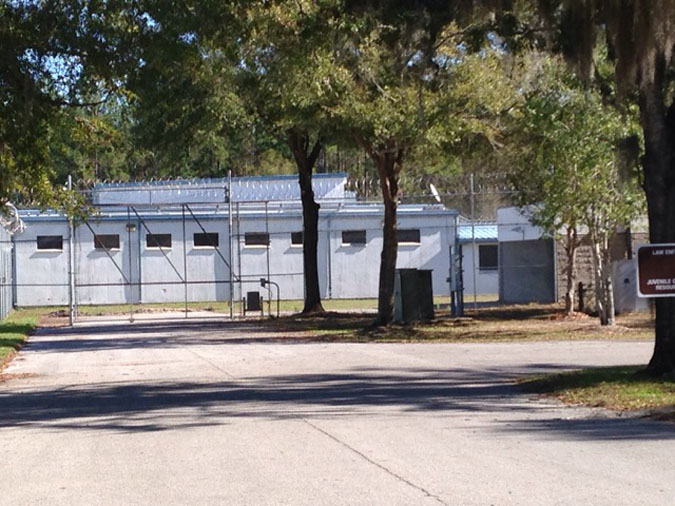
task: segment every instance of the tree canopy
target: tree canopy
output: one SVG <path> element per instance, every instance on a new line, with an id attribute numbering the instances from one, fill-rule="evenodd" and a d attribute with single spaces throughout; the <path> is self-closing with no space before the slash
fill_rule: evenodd
<path id="1" fill-rule="evenodd" d="M 654 243 L 675 243 L 675 176 L 675 94 L 675 0 L 638 0 L 631 2 L 618 2 L 607 0 L 586 0 L 578 2 L 539 0 L 537 5 L 546 25 L 553 33 L 554 48 L 562 51 L 583 79 L 589 80 L 597 71 L 594 55 L 596 43 L 602 39 L 606 41 L 610 58 L 614 63 L 614 82 L 623 100 L 638 106 L 644 141 L 644 155 L 640 159 L 649 221 L 650 241 Z M 660 298 L 655 301 L 656 315 L 656 340 L 654 353 L 648 367 L 650 373 L 657 375 L 675 371 L 675 298 Z"/>
<path id="2" fill-rule="evenodd" d="M 581 83 L 617 91 L 611 97 L 603 91 L 600 102 L 583 92 L 557 104 L 532 97 L 526 105 L 543 130 L 524 125 L 542 144 L 524 153 L 537 161 L 555 162 L 568 150 L 567 162 L 578 169 L 593 158 L 598 168 L 611 155 L 572 133 L 541 139 L 556 114 L 574 129 L 595 131 L 592 138 L 612 137 L 623 122 L 607 116 L 607 100 L 627 110 L 637 109 L 644 145 L 641 167 L 652 243 L 675 243 L 675 23 L 675 0 L 637 0 L 633 2 L 602 0 L 461 1 L 305 0 L 240 1 L 186 0 L 178 3 L 161 0 L 99 2 L 47 0 L 40 2 L 3 2 L 0 6 L 0 189 L 0 202 L 22 193 L 37 196 L 47 205 L 58 191 L 54 183 L 67 172 L 109 177 L 212 175 L 230 167 L 241 171 L 267 164 L 267 170 L 291 170 L 291 161 L 318 161 L 314 147 L 328 144 L 361 146 L 378 172 L 385 204 L 385 241 L 387 273 L 395 266 L 395 221 L 400 174 L 414 160 L 461 160 L 457 153 L 464 146 L 500 147 L 503 114 L 522 98 L 504 75 L 504 64 L 516 53 L 530 49 L 562 53 L 572 65 Z M 675 370 L 675 299 L 656 301 L 656 346 L 649 370 L 656 374 Z M 597 57 L 601 46 L 615 69 L 610 76 L 605 59 Z M 593 197 L 591 207 L 597 211 L 603 200 Z"/>
<path id="3" fill-rule="evenodd" d="M 130 70 L 138 66 L 139 40 L 148 29 L 148 23 L 136 2 L 94 3 L 81 1 L 63 2 L 54 0 L 43 2 L 3 2 L 0 6 L 0 45 L 3 49 L 0 58 L 0 163 L 3 172 L 0 184 L 0 201 L 6 201 L 18 192 L 32 192 L 45 201 L 55 193 L 50 181 L 53 168 L 49 155 L 49 147 L 58 129 L 63 129 L 68 123 L 61 115 L 63 108 L 102 102 L 121 89 L 124 78 Z"/>

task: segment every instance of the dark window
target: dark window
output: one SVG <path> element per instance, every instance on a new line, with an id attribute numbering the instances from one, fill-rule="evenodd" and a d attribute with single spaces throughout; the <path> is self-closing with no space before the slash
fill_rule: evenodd
<path id="1" fill-rule="evenodd" d="M 366 230 L 350 230 L 348 231 L 342 231 L 342 244 L 349 245 L 366 245 Z"/>
<path id="2" fill-rule="evenodd" d="M 63 236 L 59 235 L 49 235 L 47 236 L 37 236 L 37 250 L 63 250 Z"/>
<path id="3" fill-rule="evenodd" d="M 291 235 L 291 244 L 294 245 L 303 245 L 303 232 L 292 232 Z"/>
<path id="4" fill-rule="evenodd" d="M 479 245 L 479 270 L 496 270 L 498 267 L 498 245 Z"/>
<path id="5" fill-rule="evenodd" d="M 196 247 L 219 247 L 219 233 L 194 233 L 193 238 L 195 248 Z"/>
<path id="6" fill-rule="evenodd" d="M 245 245 L 250 246 L 269 246 L 269 233 L 245 233 Z"/>
<path id="7" fill-rule="evenodd" d="M 94 245 L 95 249 L 101 250 L 105 250 L 120 249 L 120 244 L 119 235 L 115 234 L 103 234 L 99 235 L 94 235 Z"/>
<path id="8" fill-rule="evenodd" d="M 397 238 L 399 243 L 418 244 L 420 243 L 420 229 L 397 229 Z"/>
<path id="9" fill-rule="evenodd" d="M 146 234 L 146 244 L 147 248 L 171 248 L 172 241 L 171 234 Z"/>

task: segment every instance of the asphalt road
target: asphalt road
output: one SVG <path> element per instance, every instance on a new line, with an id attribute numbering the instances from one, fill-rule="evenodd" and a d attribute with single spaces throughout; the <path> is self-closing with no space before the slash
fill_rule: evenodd
<path id="1" fill-rule="evenodd" d="M 0 384 L 0 446 L 2 453 L 0 504 L 5 505 L 439 505 L 672 505 L 675 495 L 675 424 L 613 415 L 597 409 L 571 408 L 523 394 L 509 380 L 519 374 L 596 365 L 647 363 L 652 345 L 635 342 L 558 342 L 481 344 L 348 344 L 287 342 L 250 324 L 191 322 L 92 325 L 39 331 L 5 371 L 11 378 Z"/>

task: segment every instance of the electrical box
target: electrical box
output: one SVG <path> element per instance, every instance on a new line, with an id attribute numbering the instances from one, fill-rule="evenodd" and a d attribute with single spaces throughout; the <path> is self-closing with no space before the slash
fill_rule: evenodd
<path id="1" fill-rule="evenodd" d="M 397 269 L 395 277 L 394 298 L 394 319 L 398 322 L 407 322 L 419 320 L 430 320 L 434 318 L 433 301 L 432 274 L 432 270 L 410 269 Z"/>

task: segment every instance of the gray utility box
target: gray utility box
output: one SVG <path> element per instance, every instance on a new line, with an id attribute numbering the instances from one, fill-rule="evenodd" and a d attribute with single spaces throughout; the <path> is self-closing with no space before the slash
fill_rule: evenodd
<path id="1" fill-rule="evenodd" d="M 394 298 L 394 319 L 398 322 L 408 322 L 418 320 L 429 320 L 434 318 L 433 303 L 432 276 L 432 270 L 406 269 L 397 269 L 395 277 Z"/>

